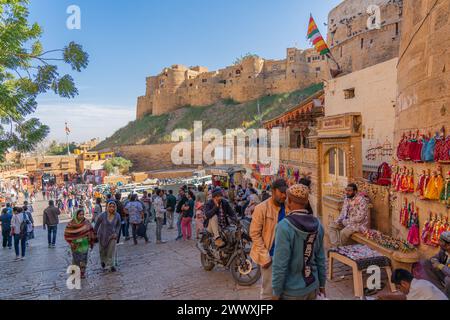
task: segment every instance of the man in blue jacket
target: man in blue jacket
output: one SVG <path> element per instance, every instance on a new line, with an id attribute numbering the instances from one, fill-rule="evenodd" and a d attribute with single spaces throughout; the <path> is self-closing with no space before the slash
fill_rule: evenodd
<path id="1" fill-rule="evenodd" d="M 326 272 L 326 262 L 323 244 L 324 230 L 319 220 L 311 214 L 306 209 L 309 202 L 309 188 L 303 185 L 294 185 L 287 190 L 288 207 L 290 211 L 287 217 L 278 224 L 276 230 L 275 250 L 273 260 L 272 283 L 274 300 L 315 300 L 319 293 L 325 296 Z"/>
<path id="2" fill-rule="evenodd" d="M 8 203 L 4 209 L 3 209 L 0 217 L 0 221 L 2 226 L 2 236 L 3 240 L 2 243 L 2 247 L 4 248 L 8 247 L 10 250 L 12 247 L 11 224 L 12 217 L 13 217 L 11 204 Z"/>

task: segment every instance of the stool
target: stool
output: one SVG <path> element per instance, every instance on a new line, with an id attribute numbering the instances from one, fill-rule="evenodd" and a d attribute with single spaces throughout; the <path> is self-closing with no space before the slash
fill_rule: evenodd
<path id="1" fill-rule="evenodd" d="M 390 259 L 384 256 L 364 245 L 351 245 L 353 246 L 348 246 L 330 250 L 328 254 L 328 280 L 333 280 L 333 273 L 334 259 L 352 268 L 354 287 L 354 292 L 356 297 L 363 298 L 364 295 L 363 272 L 367 270 L 371 266 L 377 266 L 386 271 L 390 288 L 392 292 L 396 292 L 396 288 L 394 284 L 391 283 L 392 272 Z"/>

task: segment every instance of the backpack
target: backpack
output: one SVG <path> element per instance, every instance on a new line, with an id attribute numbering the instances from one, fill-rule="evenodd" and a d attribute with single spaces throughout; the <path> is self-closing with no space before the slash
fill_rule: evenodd
<path id="1" fill-rule="evenodd" d="M 23 220 L 20 225 L 20 238 L 23 239 L 27 236 L 28 230 L 28 224 L 30 224 L 30 222 L 26 214 L 27 213 L 22 213 L 23 215 Z"/>

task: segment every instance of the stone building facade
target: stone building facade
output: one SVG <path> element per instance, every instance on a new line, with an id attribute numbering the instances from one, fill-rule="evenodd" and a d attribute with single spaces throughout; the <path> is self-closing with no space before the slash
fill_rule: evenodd
<path id="1" fill-rule="evenodd" d="M 447 136 L 450 132 L 450 56 L 448 52 L 450 45 L 450 1 L 422 0 L 404 0 L 403 30 L 398 67 L 398 88 L 399 92 L 396 110 L 395 125 L 395 145 L 397 146 L 403 134 L 416 133 L 433 135 L 445 127 Z M 399 211 L 405 200 L 419 208 L 420 231 L 422 231 L 431 214 L 449 218 L 449 206 L 442 202 L 435 200 L 421 200 L 416 193 L 395 193 L 393 204 L 393 217 L 392 221 L 394 233 L 404 239 L 409 231 L 399 223 Z M 444 180 L 446 179 L 450 170 L 450 164 L 433 162 L 425 163 L 417 163 L 409 161 L 400 161 L 399 165 L 413 171 L 415 184 L 423 170 L 432 172 L 441 168 Z M 436 249 L 422 243 L 420 247 L 422 254 L 428 256 L 436 253 Z"/>
<path id="2" fill-rule="evenodd" d="M 363 69 L 391 59 L 397 57 L 399 48 L 401 31 L 401 24 L 403 13 L 403 0 L 346 0 L 336 7 L 329 13 L 328 20 L 328 34 L 327 38 L 332 54 L 340 66 L 344 73 L 349 73 Z M 368 10 L 372 5 L 380 8 L 371 10 L 369 15 Z M 335 64 L 331 62 L 331 67 L 336 68 Z"/>
<path id="3" fill-rule="evenodd" d="M 137 103 L 137 120 L 148 114 L 159 115 L 170 112 L 187 105 L 196 106 L 204 106 L 213 104 L 221 100 L 230 99 L 239 102 L 244 102 L 256 99 L 264 95 L 275 94 L 289 92 L 304 88 L 312 84 L 321 82 L 329 76 L 325 57 L 316 53 L 315 49 L 301 50 L 294 48 L 288 48 L 286 60 L 267 60 L 252 56 L 245 59 L 239 64 L 227 67 L 221 70 L 209 72 L 207 68 L 198 66 L 189 68 L 182 65 L 174 65 L 169 68 L 165 68 L 159 75 L 147 78 L 146 92 L 145 96 L 139 97 Z"/>

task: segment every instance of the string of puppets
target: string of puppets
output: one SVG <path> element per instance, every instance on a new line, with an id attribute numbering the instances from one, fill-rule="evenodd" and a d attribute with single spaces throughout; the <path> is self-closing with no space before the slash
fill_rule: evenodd
<path id="1" fill-rule="evenodd" d="M 436 170 L 423 170 L 419 176 L 417 183 L 415 183 L 414 170 L 405 166 L 393 166 L 392 187 L 395 191 L 405 193 L 415 194 L 420 200 L 426 200 L 439 201 L 450 209 L 450 172 L 444 177 L 441 166 L 438 166 Z M 427 163 L 450 164 L 450 135 L 446 137 L 445 128 L 443 128 L 433 136 L 429 135 L 420 135 L 419 132 L 414 133 L 404 134 L 397 148 L 397 156 L 400 161 L 419 163 Z M 428 246 L 439 247 L 439 238 L 442 233 L 446 231 L 450 231 L 450 225 L 447 217 L 429 212 L 429 216 L 426 222 L 421 234 L 419 228 L 419 207 L 413 202 L 408 202 L 405 198 L 405 202 L 400 211 L 400 224 L 409 229 L 408 236 L 408 242 L 416 246 L 420 245 L 421 241 Z"/>

